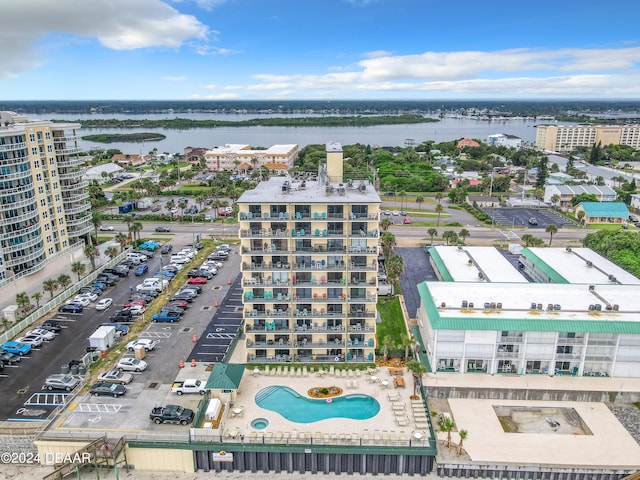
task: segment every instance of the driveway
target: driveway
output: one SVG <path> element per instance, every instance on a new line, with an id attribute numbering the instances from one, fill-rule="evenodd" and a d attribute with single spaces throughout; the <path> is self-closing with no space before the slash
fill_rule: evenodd
<path id="1" fill-rule="evenodd" d="M 420 299 L 417 288 L 417 284 L 426 281 L 438 281 L 433 269 L 429 262 L 429 258 L 423 248 L 399 248 L 397 247 L 393 250 L 404 259 L 404 272 L 400 277 L 400 282 L 408 313 L 411 318 L 415 318 L 417 310 L 420 304 Z"/>

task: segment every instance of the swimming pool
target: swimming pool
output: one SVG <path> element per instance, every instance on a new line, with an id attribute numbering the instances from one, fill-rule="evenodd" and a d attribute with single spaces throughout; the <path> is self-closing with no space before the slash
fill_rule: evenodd
<path id="1" fill-rule="evenodd" d="M 332 418 L 346 418 L 358 420 L 370 419 L 380 411 L 380 404 L 373 398 L 367 395 L 355 394 L 332 398 L 330 402 L 324 399 L 318 400 L 310 399 L 302 396 L 290 388 L 283 386 L 271 386 L 259 391 L 256 395 L 255 399 L 258 406 L 278 413 L 288 420 L 298 423 L 309 423 Z"/>

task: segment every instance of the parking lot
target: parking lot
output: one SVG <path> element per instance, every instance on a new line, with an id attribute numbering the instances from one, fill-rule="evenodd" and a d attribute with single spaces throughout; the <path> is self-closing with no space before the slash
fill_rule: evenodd
<path id="1" fill-rule="evenodd" d="M 415 318 L 416 312 L 420 305 L 420 299 L 417 288 L 417 284 L 426 281 L 438 281 L 435 273 L 423 248 L 401 248 L 397 247 L 393 250 L 404 259 L 404 272 L 399 278 L 406 306 L 410 317 Z"/>
<path id="2" fill-rule="evenodd" d="M 202 286 L 204 291 L 196 297 L 179 323 L 151 323 L 139 337 L 159 341 L 156 349 L 147 353 L 145 359 L 149 366 L 143 373 L 131 372 L 135 379 L 127 386 L 128 392 L 122 398 L 90 397 L 85 393 L 77 396 L 63 392 L 46 392 L 41 388 L 48 375 L 61 372 L 61 366 L 80 359 L 89 345 L 88 338 L 101 323 L 106 323 L 115 310 L 127 300 L 131 291 L 145 277 L 136 277 L 132 273 L 104 292 L 100 298 L 111 297 L 115 303 L 107 311 L 96 311 L 93 303 L 77 314 L 57 314 L 52 317 L 61 321 L 62 330 L 55 339 L 34 350 L 15 365 L 9 365 L 1 372 L 2 396 L 3 400 L 0 404 L 0 419 L 42 421 L 60 404 L 73 405 L 72 411 L 78 414 L 95 412 L 91 409 L 104 409 L 104 413 L 131 412 L 135 416 L 123 423 L 121 418 L 116 424 L 136 428 L 135 420 L 141 415 L 141 421 L 147 426 L 151 407 L 159 405 L 165 398 L 159 396 L 163 389 L 166 396 L 178 372 L 180 360 L 189 366 L 192 356 L 199 362 L 215 361 L 222 358 L 236 334 L 241 322 L 241 310 L 234 306 L 221 308 L 219 313 L 214 306 L 216 301 L 224 305 L 223 298 L 227 297 L 229 305 L 233 305 L 234 296 L 228 294 L 230 288 L 229 281 L 238 276 L 240 256 L 232 252 L 218 274 Z M 161 264 L 160 254 L 156 253 L 153 259 L 148 261 L 150 274 L 158 270 Z M 115 347 L 125 353 L 122 347 L 130 339 L 125 336 L 122 343 Z M 165 302 L 168 298 L 160 298 L 159 302 Z M 238 309 L 237 318 L 232 314 Z"/>
<path id="3" fill-rule="evenodd" d="M 505 227 L 525 227 L 533 229 L 540 229 L 544 230 L 548 225 L 553 224 L 558 228 L 575 226 L 575 224 L 561 216 L 552 210 L 548 209 L 520 208 L 483 208 L 482 210 L 493 219 L 495 224 Z M 537 224 L 530 224 L 529 219 L 535 219 Z"/>

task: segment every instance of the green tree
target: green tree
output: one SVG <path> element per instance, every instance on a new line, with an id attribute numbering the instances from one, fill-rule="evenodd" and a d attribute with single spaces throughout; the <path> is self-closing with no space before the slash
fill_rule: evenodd
<path id="1" fill-rule="evenodd" d="M 431 241 L 431 245 L 433 245 L 433 241 L 434 237 L 438 235 L 438 231 L 434 228 L 429 228 L 427 232 L 430 237 Z"/>
<path id="2" fill-rule="evenodd" d="M 468 438 L 468 431 L 466 430 L 460 430 L 458 433 L 460 440 L 457 451 L 458 456 L 462 455 L 463 441 Z"/>
<path id="3" fill-rule="evenodd" d="M 78 261 L 71 263 L 71 272 L 77 275 L 78 277 L 78 282 L 80 281 L 81 277 L 85 272 L 86 270 L 86 265 L 82 262 Z"/>
<path id="4" fill-rule="evenodd" d="M 584 211 L 585 210 L 581 210 L 576 213 L 576 216 L 580 224 L 582 224 L 586 215 Z"/>
<path id="5" fill-rule="evenodd" d="M 583 202 L 598 202 L 598 199 L 596 195 L 592 194 L 582 193 L 573 197 L 572 196 L 571 202 L 574 207 Z"/>
<path id="6" fill-rule="evenodd" d="M 439 430 L 447 433 L 447 448 L 450 449 L 451 443 L 451 432 L 456 428 L 455 424 L 451 418 L 443 416 L 439 418 L 438 424 Z"/>
<path id="7" fill-rule="evenodd" d="M 36 292 L 31 296 L 36 302 L 36 308 L 39 308 L 40 306 L 40 301 L 42 297 L 42 293 L 40 292 Z"/>
<path id="8" fill-rule="evenodd" d="M 556 208 L 558 207 L 559 203 L 561 200 L 561 196 L 558 194 L 553 194 L 550 198 L 552 205 Z"/>
<path id="9" fill-rule="evenodd" d="M 102 224 L 103 219 L 103 215 L 99 212 L 94 210 L 91 214 L 91 222 L 94 228 L 95 237 L 97 242 L 98 234 L 98 230 L 99 228 Z"/>
<path id="10" fill-rule="evenodd" d="M 442 236 L 446 241 L 446 245 L 450 244 L 454 245 L 456 244 L 458 240 L 458 236 L 456 232 L 451 230 L 450 230 L 443 232 Z"/>
<path id="11" fill-rule="evenodd" d="M 388 336 L 383 337 L 381 344 L 381 348 L 383 356 L 383 361 L 387 363 L 389 353 L 394 347 L 395 346 L 392 338 L 390 335 L 386 335 Z"/>
<path id="12" fill-rule="evenodd" d="M 408 370 L 412 373 L 414 381 L 414 391 L 413 396 L 416 397 L 418 396 L 418 388 L 421 382 L 422 375 L 426 373 L 427 371 L 426 367 L 422 363 L 417 360 L 412 360 L 407 362 L 407 366 Z"/>
<path id="13" fill-rule="evenodd" d="M 128 243 L 128 239 L 127 235 L 122 232 L 118 232 L 114 238 L 115 241 L 120 244 L 120 251 L 122 252 L 127 244 Z"/>
<path id="14" fill-rule="evenodd" d="M 133 238 L 134 242 L 140 240 L 140 231 L 142 231 L 143 227 L 143 223 L 135 221 L 137 222 L 133 222 L 131 226 L 130 227 L 130 231 L 133 235 Z"/>
<path id="15" fill-rule="evenodd" d="M 537 188 L 544 189 L 545 184 L 549 174 L 548 169 L 548 158 L 545 156 L 538 160 L 537 164 L 537 168 L 536 183 Z"/>
<path id="16" fill-rule="evenodd" d="M 551 246 L 553 235 L 558 232 L 557 226 L 553 224 L 549 224 L 545 229 L 545 232 L 550 234 L 549 243 L 548 245 Z"/>
<path id="17" fill-rule="evenodd" d="M 46 291 L 50 293 L 50 298 L 53 299 L 53 295 L 56 290 L 58 289 L 58 285 L 56 280 L 54 279 L 48 279 L 43 282 L 43 290 Z"/>
<path id="18" fill-rule="evenodd" d="M 440 204 L 442 199 L 443 199 L 444 195 L 442 192 L 437 192 L 435 195 L 435 197 L 437 204 Z"/>
<path id="19" fill-rule="evenodd" d="M 380 222 L 380 228 L 384 231 L 382 232 L 386 232 L 393 223 L 392 223 L 390 219 L 385 217 Z"/>
<path id="20" fill-rule="evenodd" d="M 463 242 L 465 242 L 467 237 L 471 236 L 470 235 L 470 232 L 466 229 L 462 228 L 458 234 L 461 239 L 462 237 Z"/>
<path id="21" fill-rule="evenodd" d="M 105 249 L 104 253 L 111 259 L 115 258 L 118 254 L 119 253 L 117 248 L 114 246 L 110 246 Z"/>
<path id="22" fill-rule="evenodd" d="M 17 294 L 16 295 L 16 303 L 19 308 L 21 315 L 24 315 L 29 310 L 30 304 L 30 299 L 27 293 L 26 292 L 22 292 Z"/>
<path id="23" fill-rule="evenodd" d="M 439 226 L 441 215 L 441 214 L 443 211 L 443 207 L 439 202 L 435 207 L 435 211 L 437 214 L 437 226 Z"/>
<path id="24" fill-rule="evenodd" d="M 419 210 L 421 210 L 421 205 L 424 201 L 424 197 L 420 195 L 418 195 L 415 200 L 419 207 Z"/>
<path id="25" fill-rule="evenodd" d="M 92 267 L 93 272 L 96 268 L 95 262 L 98 257 L 99 257 L 100 253 L 98 249 L 95 246 L 91 245 L 85 245 L 83 252 L 86 257 L 88 258 L 90 262 Z"/>
<path id="26" fill-rule="evenodd" d="M 396 236 L 392 233 L 387 231 L 383 233 L 380 237 L 384 255 L 387 259 L 389 257 L 392 250 L 396 243 Z"/>
<path id="27" fill-rule="evenodd" d="M 404 261 L 402 257 L 398 255 L 391 253 L 389 256 L 385 256 L 386 260 L 385 264 L 387 273 L 389 280 L 394 286 L 399 278 L 402 274 L 404 270 Z"/>
<path id="28" fill-rule="evenodd" d="M 60 274 L 56 279 L 57 283 L 63 290 L 67 288 L 72 282 L 72 281 L 69 275 L 64 274 Z"/>

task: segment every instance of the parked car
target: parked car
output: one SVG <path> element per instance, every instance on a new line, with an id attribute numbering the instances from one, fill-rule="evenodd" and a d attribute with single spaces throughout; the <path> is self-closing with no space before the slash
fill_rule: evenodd
<path id="1" fill-rule="evenodd" d="M 169 227 L 165 226 L 157 226 L 155 229 L 156 232 L 170 232 L 171 230 Z"/>
<path id="2" fill-rule="evenodd" d="M 134 317 L 135 316 L 139 316 L 145 313 L 146 309 L 145 305 L 135 304 L 130 307 L 128 307 L 128 309 Z"/>
<path id="3" fill-rule="evenodd" d="M 36 348 L 41 346 L 44 342 L 45 341 L 43 337 L 36 335 L 32 335 L 34 336 L 25 336 L 17 338 L 16 341 L 25 344 L 29 345 L 33 348 Z"/>
<path id="4" fill-rule="evenodd" d="M 123 357 L 117 362 L 116 367 L 117 368 L 124 371 L 132 371 L 139 372 L 143 371 L 147 368 L 148 364 L 143 360 L 138 359 L 131 357 Z"/>
<path id="5" fill-rule="evenodd" d="M 180 270 L 179 266 L 170 264 L 165 266 L 164 265 L 163 270 L 164 270 L 175 274 L 179 272 Z"/>
<path id="6" fill-rule="evenodd" d="M 101 295 L 103 291 L 99 288 L 94 286 L 86 286 L 88 287 L 83 287 L 79 290 L 79 294 L 81 294 L 89 292 L 94 293 L 99 296 L 100 295 Z"/>
<path id="7" fill-rule="evenodd" d="M 530 219 L 529 217 L 528 223 L 531 225 L 538 225 L 538 222 L 536 218 L 532 217 Z"/>
<path id="8" fill-rule="evenodd" d="M 185 311 L 185 309 L 180 307 L 169 304 L 167 304 L 161 308 L 161 312 L 174 313 L 183 314 Z"/>
<path id="9" fill-rule="evenodd" d="M 131 323 L 133 320 L 133 316 L 131 312 L 128 310 L 124 309 L 116 312 L 115 313 L 115 314 L 110 317 L 110 321 L 114 322 Z"/>
<path id="10" fill-rule="evenodd" d="M 29 354 L 31 350 L 31 346 L 27 344 L 22 343 L 15 341 L 6 341 L 0 348 L 2 352 L 12 353 L 21 356 Z"/>
<path id="11" fill-rule="evenodd" d="M 119 277 L 112 276 L 107 274 L 100 274 L 96 277 L 96 281 L 101 282 L 107 285 L 107 286 L 111 286 L 115 285 L 115 284 L 119 278 Z"/>
<path id="12" fill-rule="evenodd" d="M 90 291 L 86 292 L 84 292 L 77 295 L 77 296 L 84 297 L 88 298 L 90 302 L 96 301 L 97 300 L 99 296 L 97 293 Z"/>
<path id="13" fill-rule="evenodd" d="M 143 275 L 148 272 L 148 265 L 145 263 L 143 263 L 138 266 L 134 272 L 136 276 L 140 276 Z"/>
<path id="14" fill-rule="evenodd" d="M 178 299 L 176 300 L 171 301 L 166 305 L 169 306 L 175 306 L 180 308 L 185 309 L 189 308 L 189 304 L 186 300 Z"/>
<path id="15" fill-rule="evenodd" d="M 101 290 L 102 291 L 106 290 L 108 287 L 108 285 L 106 283 L 98 281 L 95 281 L 89 286 L 94 287 L 95 287 Z"/>
<path id="16" fill-rule="evenodd" d="M 143 338 L 132 341 L 127 344 L 125 348 L 129 351 L 133 352 L 137 347 L 141 347 L 148 351 L 153 351 L 156 347 L 158 343 L 157 341 L 150 339 Z"/>
<path id="17" fill-rule="evenodd" d="M 59 332 L 62 330 L 62 326 L 60 321 L 51 319 L 46 321 L 40 325 L 39 326 L 38 328 L 45 329 L 55 332 Z"/>
<path id="18" fill-rule="evenodd" d="M 168 405 L 164 407 L 154 407 L 150 415 L 150 419 L 156 424 L 169 423 L 176 423 L 184 426 L 192 422 L 194 417 L 194 411 L 178 405 Z"/>
<path id="19" fill-rule="evenodd" d="M 6 365 L 12 365 L 17 363 L 21 361 L 21 356 L 17 354 L 13 353 L 5 352 L 0 354 L 0 362 L 2 362 Z"/>
<path id="20" fill-rule="evenodd" d="M 113 322 L 111 323 L 104 323 L 99 326 L 111 326 L 115 328 L 116 330 L 116 336 L 119 337 L 123 337 L 128 334 L 130 329 L 129 325 L 122 323 Z"/>
<path id="21" fill-rule="evenodd" d="M 130 383 L 133 379 L 133 375 L 116 369 L 104 372 L 98 376 L 98 380 L 103 382 L 107 382 L 124 385 Z"/>
<path id="22" fill-rule="evenodd" d="M 184 293 L 177 293 L 170 297 L 168 301 L 173 302 L 179 300 L 180 300 L 184 301 L 188 303 L 192 303 L 194 297 L 195 296 L 190 294 Z"/>
<path id="23" fill-rule="evenodd" d="M 157 313 L 152 316 L 152 322 L 167 322 L 174 323 L 180 321 L 181 314 L 174 312 L 162 311 Z"/>
<path id="24" fill-rule="evenodd" d="M 82 305 L 84 307 L 88 306 L 91 302 L 90 297 L 86 296 L 83 294 L 75 296 L 72 300 L 67 301 L 67 304 L 74 303 Z"/>
<path id="25" fill-rule="evenodd" d="M 411 219 L 409 217 L 405 217 L 403 220 L 403 224 L 411 224 Z"/>
<path id="26" fill-rule="evenodd" d="M 173 248 L 174 247 L 170 244 L 166 244 L 161 247 L 160 252 L 162 254 L 168 254 L 172 252 Z"/>
<path id="27" fill-rule="evenodd" d="M 103 272 L 123 278 L 128 276 L 129 271 L 128 267 L 124 268 L 120 268 L 116 267 L 117 268 L 112 268 L 104 269 Z"/>
<path id="28" fill-rule="evenodd" d="M 145 306 L 149 303 L 147 301 L 141 298 L 130 298 L 123 306 L 123 308 L 129 309 L 133 306 Z"/>
<path id="29" fill-rule="evenodd" d="M 101 231 L 113 231 L 114 229 L 114 227 L 109 225 L 101 225 L 99 229 Z"/>
<path id="30" fill-rule="evenodd" d="M 136 299 L 141 300 L 143 300 L 147 304 L 154 300 L 154 297 L 152 296 L 147 295 L 138 293 L 134 293 L 129 296 L 129 301 L 136 300 Z"/>
<path id="31" fill-rule="evenodd" d="M 80 378 L 71 375 L 63 374 L 54 374 L 47 377 L 41 389 L 52 390 L 58 390 L 71 391 L 77 387 L 81 382 Z"/>
<path id="32" fill-rule="evenodd" d="M 197 285 L 206 284 L 207 282 L 207 278 L 198 276 L 200 277 L 193 277 L 189 278 L 187 283 L 191 285 Z"/>
<path id="33" fill-rule="evenodd" d="M 113 303 L 113 299 L 108 297 L 107 297 L 100 300 L 96 303 L 96 307 L 95 307 L 97 311 L 103 311 L 108 309 Z"/>
<path id="34" fill-rule="evenodd" d="M 45 341 L 49 341 L 53 340 L 56 336 L 54 332 L 47 330 L 38 328 L 34 328 L 26 333 L 25 335 L 28 336 L 38 336 L 42 337 Z"/>
<path id="35" fill-rule="evenodd" d="M 128 390 L 123 385 L 114 383 L 106 382 L 99 382 L 92 386 L 89 393 L 94 396 L 101 396 L 106 395 L 108 396 L 119 397 L 125 394 Z"/>
<path id="36" fill-rule="evenodd" d="M 83 305 L 75 303 L 68 303 L 70 304 L 65 304 L 60 306 L 58 309 L 59 312 L 64 313 L 81 313 L 84 309 Z"/>

